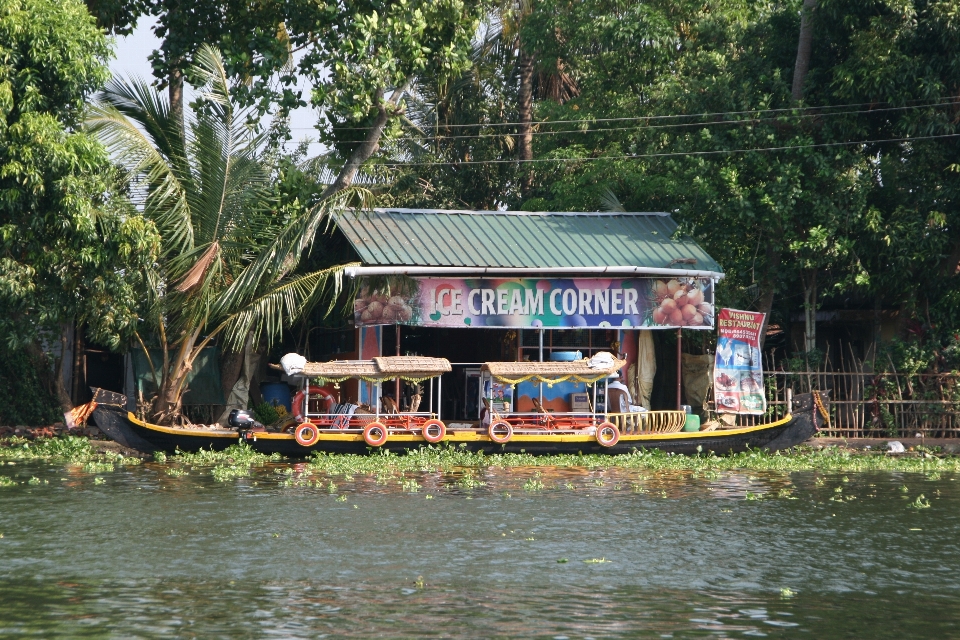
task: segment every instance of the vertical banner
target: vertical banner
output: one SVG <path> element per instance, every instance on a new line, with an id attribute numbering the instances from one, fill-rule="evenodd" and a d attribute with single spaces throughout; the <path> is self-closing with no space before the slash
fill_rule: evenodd
<path id="1" fill-rule="evenodd" d="M 760 343 L 760 336 L 765 314 L 724 308 L 719 311 L 717 318 L 718 337 L 714 373 L 714 386 L 717 413 L 765 414 L 766 402 L 763 382 Z"/>

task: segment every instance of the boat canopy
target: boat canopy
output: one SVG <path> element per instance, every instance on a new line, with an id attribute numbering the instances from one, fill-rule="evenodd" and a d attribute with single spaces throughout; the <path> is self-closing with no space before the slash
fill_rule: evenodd
<path id="1" fill-rule="evenodd" d="M 550 385 L 561 382 L 570 381 L 593 383 L 603 379 L 622 368 L 626 364 L 625 360 L 614 359 L 601 367 L 590 367 L 591 359 L 584 358 L 580 360 L 561 362 L 487 362 L 481 367 L 481 371 L 489 372 L 495 380 L 509 384 L 515 384 L 528 381 L 536 383 L 542 382 Z"/>
<path id="2" fill-rule="evenodd" d="M 390 356 L 386 357 L 376 357 L 371 360 L 343 360 L 320 363 L 307 362 L 301 375 L 324 382 L 339 382 L 353 378 L 374 382 L 398 378 L 415 383 L 452 371 L 451 363 L 445 358 L 414 356 Z"/>

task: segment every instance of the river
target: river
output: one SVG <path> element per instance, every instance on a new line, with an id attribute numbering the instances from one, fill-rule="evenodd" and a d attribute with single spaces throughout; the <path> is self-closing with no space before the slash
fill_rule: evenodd
<path id="1" fill-rule="evenodd" d="M 882 473 L 839 474 L 730 471 L 708 474 L 610 469 L 485 469 L 471 476 L 475 489 L 447 474 L 424 472 L 388 479 L 375 475 L 304 480 L 303 467 L 280 463 L 261 466 L 250 476 L 218 481 L 208 470 L 150 463 L 104 472 L 52 463 L 20 462 L 0 467 L 8 485 L 0 489 L 0 637 L 127 638 L 510 637 L 577 638 L 649 637 L 654 638 L 960 638 L 960 482 L 956 474 Z"/>

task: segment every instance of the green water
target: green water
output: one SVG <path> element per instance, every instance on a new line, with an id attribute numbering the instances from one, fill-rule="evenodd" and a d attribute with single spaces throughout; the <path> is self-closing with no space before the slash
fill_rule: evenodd
<path id="1" fill-rule="evenodd" d="M 127 638 L 508 637 L 581 638 L 638 637 L 960 638 L 960 478 L 955 474 L 883 473 L 855 474 L 725 472 L 702 475 L 622 469 L 486 469 L 475 474 L 480 487 L 465 490 L 462 474 L 408 473 L 403 476 L 300 477 L 304 465 L 270 464 L 249 476 L 217 482 L 209 468 L 188 468 L 178 477 L 174 466 L 150 463 L 97 474 L 61 464 L 20 462 L 0 467 L 0 476 L 18 483 L 0 489 L 0 638 Z"/>

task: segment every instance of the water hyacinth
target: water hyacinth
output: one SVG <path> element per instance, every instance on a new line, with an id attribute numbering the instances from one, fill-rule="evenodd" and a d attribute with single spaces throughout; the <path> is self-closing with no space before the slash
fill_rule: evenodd
<path id="1" fill-rule="evenodd" d="M 140 458 L 124 455 L 114 451 L 99 452 L 93 447 L 89 439 L 75 436 L 64 436 L 53 438 L 39 438 L 31 441 L 21 437 L 0 438 L 0 461 L 52 461 L 83 465 L 90 468 L 90 472 L 109 471 L 113 470 L 115 465 L 136 465 L 142 462 Z"/>

